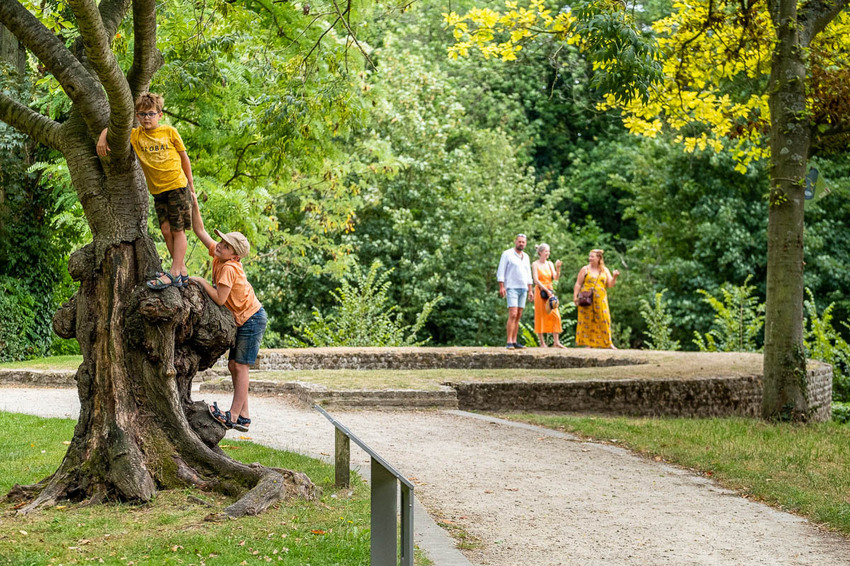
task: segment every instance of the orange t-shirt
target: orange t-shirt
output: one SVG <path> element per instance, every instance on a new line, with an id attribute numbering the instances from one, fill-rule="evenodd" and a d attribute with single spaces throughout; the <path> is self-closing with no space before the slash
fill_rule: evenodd
<path id="1" fill-rule="evenodd" d="M 259 311 L 262 306 L 256 297 L 253 289 L 248 281 L 241 262 L 236 260 L 221 261 L 214 253 L 216 243 L 212 242 L 209 248 L 209 253 L 213 258 L 213 284 L 231 287 L 231 292 L 223 305 L 233 313 L 237 326 L 242 326 L 248 319 Z"/>

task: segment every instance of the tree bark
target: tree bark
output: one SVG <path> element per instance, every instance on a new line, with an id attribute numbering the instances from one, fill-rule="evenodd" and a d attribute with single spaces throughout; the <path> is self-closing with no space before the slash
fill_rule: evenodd
<path id="1" fill-rule="evenodd" d="M 35 497 L 18 511 L 25 514 L 65 499 L 94 503 L 114 499 L 135 502 L 149 501 L 158 489 L 188 485 L 227 493 L 246 492 L 244 503 L 238 502 L 223 512 L 232 516 L 258 513 L 285 496 L 313 497 L 316 488 L 304 474 L 245 465 L 230 459 L 217 446 L 226 430 L 208 414 L 205 402 L 194 403 L 191 397 L 192 379 L 196 372 L 210 367 L 229 347 L 235 335 L 235 323 L 229 310 L 214 304 L 199 286 L 151 291 L 143 284 L 161 265 L 151 238 L 137 229 L 146 216 L 147 190 L 137 165 L 112 178 L 99 175 L 88 155 L 78 153 L 76 160 L 67 160 L 76 183 L 99 181 L 98 201 L 86 211 L 96 240 L 73 254 L 68 269 L 81 289 L 54 317 L 54 330 L 64 338 L 77 337 L 84 357 L 75 377 L 82 409 L 71 444 L 57 472 L 36 486 L 16 486 L 14 492 Z M 140 203 L 135 215 L 110 212 L 134 202 Z M 136 235 L 131 239 L 120 240 L 120 235 Z"/>
<path id="2" fill-rule="evenodd" d="M 59 336 L 78 339 L 84 360 L 75 375 L 82 410 L 70 446 L 58 470 L 33 486 L 16 486 L 9 495 L 27 501 L 18 513 L 28 513 L 65 499 L 95 503 L 111 499 L 133 502 L 149 501 L 158 489 L 185 486 L 245 494 L 243 499 L 223 511 L 232 517 L 258 513 L 280 499 L 293 496 L 314 497 L 315 487 L 304 474 L 236 462 L 217 446 L 227 431 L 208 414 L 206 404 L 191 399 L 191 382 L 197 371 L 208 368 L 230 347 L 236 332 L 232 313 L 214 303 L 199 286 L 151 291 L 143 284 L 162 268 L 153 242 L 147 233 L 148 193 L 142 172 L 128 146 L 132 112 L 131 89 L 107 48 L 122 11 L 129 9 L 129 0 L 103 0 L 98 13 L 90 0 L 70 0 L 84 37 L 85 54 L 68 50 L 15 0 L 1 0 L 0 20 L 55 73 L 73 100 L 70 115 L 60 125 L 0 93 L 0 119 L 63 153 L 94 239 L 69 259 L 69 273 L 79 285 L 78 293 L 55 314 L 53 327 Z M 136 37 L 134 41 L 148 51 L 136 54 L 133 88 L 145 87 L 160 60 L 152 37 Z M 138 0 L 136 34 L 155 33 L 154 1 Z M 97 157 L 94 142 L 109 117 L 111 141 L 112 153 L 102 160 Z"/>
<path id="3" fill-rule="evenodd" d="M 804 421 L 809 419 L 813 409 L 809 400 L 806 372 L 806 357 L 803 345 L 803 266 L 804 187 L 811 136 L 809 120 L 806 111 L 806 85 L 807 69 L 797 10 L 797 0 L 776 0 L 770 7 L 778 39 L 772 59 L 769 93 L 771 120 L 770 144 L 772 157 L 768 223 L 768 247 L 762 416 L 768 419 Z"/>

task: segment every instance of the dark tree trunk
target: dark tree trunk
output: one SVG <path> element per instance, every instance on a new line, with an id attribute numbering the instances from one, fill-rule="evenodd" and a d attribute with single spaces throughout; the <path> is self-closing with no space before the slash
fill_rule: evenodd
<path id="1" fill-rule="evenodd" d="M 54 329 L 61 337 L 78 339 L 84 359 L 75 376 L 82 410 L 70 447 L 57 472 L 35 486 L 16 487 L 13 494 L 32 499 L 19 512 L 26 513 L 65 499 L 95 503 L 108 499 L 136 502 L 148 501 L 159 488 L 190 486 L 229 493 L 248 491 L 243 500 L 224 511 L 231 516 L 260 512 L 283 496 L 314 496 L 314 485 L 301 473 L 244 465 L 229 458 L 217 446 L 226 430 L 211 418 L 204 403 L 191 401 L 191 383 L 196 372 L 210 367 L 228 349 L 236 333 L 232 313 L 212 302 L 198 285 L 152 292 L 143 283 L 162 267 L 153 242 L 146 232 L 148 197 L 143 177 L 135 161 L 99 163 L 81 120 L 73 116 L 64 126 L 74 140 L 73 130 L 80 127 L 81 135 L 64 152 L 95 240 L 70 256 L 69 271 L 80 287 L 76 295 L 55 314 Z"/>
<path id="2" fill-rule="evenodd" d="M 194 486 L 230 493 L 248 491 L 241 500 L 224 511 L 231 516 L 259 513 L 280 498 L 292 496 L 313 497 L 315 487 L 304 474 L 239 463 L 226 456 L 217 445 L 226 432 L 208 413 L 205 405 L 191 400 L 191 382 L 197 370 L 209 368 L 234 340 L 235 325 L 231 312 L 214 304 L 198 286 L 151 291 L 143 284 L 162 268 L 154 245 L 147 233 L 148 195 L 144 179 L 130 147 L 134 95 L 144 90 L 163 59 L 156 48 L 156 0 L 67 0 L 80 32 L 79 39 L 70 49 L 16 0 L 0 0 L 0 20 L 58 81 L 72 102 L 69 119 L 59 124 L 0 91 L 0 119 L 63 154 L 93 235 L 93 242 L 70 256 L 69 273 L 80 285 L 78 292 L 54 316 L 54 329 L 61 337 L 78 339 L 84 359 L 75 376 L 82 409 L 71 444 L 57 472 L 34 486 L 16 486 L 11 495 L 28 500 L 19 512 L 27 513 L 66 498 L 94 503 L 108 499 L 136 502 L 148 501 L 159 488 Z M 134 62 L 125 76 L 109 47 L 119 25 L 132 7 L 133 17 Z M 109 155 L 100 160 L 95 151 L 95 141 L 108 123 Z"/>
<path id="3" fill-rule="evenodd" d="M 188 485 L 230 493 L 259 486 L 245 496 L 244 502 L 225 511 L 232 516 L 260 512 L 278 499 L 294 495 L 313 497 L 314 487 L 307 477 L 299 473 L 244 465 L 229 458 L 217 446 L 226 430 L 210 417 L 205 404 L 191 401 L 192 379 L 196 372 L 210 367 L 229 347 L 237 330 L 230 311 L 213 303 L 199 286 L 151 291 L 143 284 L 161 265 L 152 241 L 141 229 L 147 219 L 147 189 L 135 164 L 112 177 L 106 177 L 88 152 L 71 152 L 67 160 L 91 224 L 94 242 L 72 254 L 68 270 L 81 287 L 75 296 L 57 312 L 53 329 L 64 338 L 77 337 L 84 357 L 76 376 L 81 408 L 72 442 L 58 471 L 37 486 L 18 487 L 14 492 L 34 498 L 20 510 L 24 513 L 67 499 L 96 503 L 108 499 L 140 502 L 149 500 L 158 489 Z"/>

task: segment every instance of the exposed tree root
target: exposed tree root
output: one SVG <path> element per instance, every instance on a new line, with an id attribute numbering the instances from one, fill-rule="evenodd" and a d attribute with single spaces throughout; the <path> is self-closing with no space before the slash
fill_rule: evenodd
<path id="1" fill-rule="evenodd" d="M 285 470 L 283 474 L 269 468 L 264 468 L 266 472 L 256 486 L 235 503 L 224 509 L 224 513 L 231 517 L 236 518 L 248 515 L 256 515 L 261 513 L 277 502 L 299 496 L 308 500 L 314 499 L 317 495 L 316 488 L 306 475 L 302 473 Z"/>

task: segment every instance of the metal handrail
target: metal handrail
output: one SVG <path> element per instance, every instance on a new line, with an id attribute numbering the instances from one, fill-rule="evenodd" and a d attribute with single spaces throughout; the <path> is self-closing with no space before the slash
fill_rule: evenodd
<path id="1" fill-rule="evenodd" d="M 413 566 L 413 525 L 414 485 L 384 459 L 320 406 L 315 404 L 313 408 L 326 417 L 336 429 L 335 440 L 335 483 L 337 487 L 348 486 L 350 482 L 350 440 L 352 440 L 371 457 L 371 538 L 371 566 L 389 566 L 397 564 L 404 566 Z M 397 520 L 399 513 L 398 499 L 399 485 L 401 493 L 401 527 L 399 531 Z M 401 539 L 401 554 L 398 553 L 398 539 Z"/>

